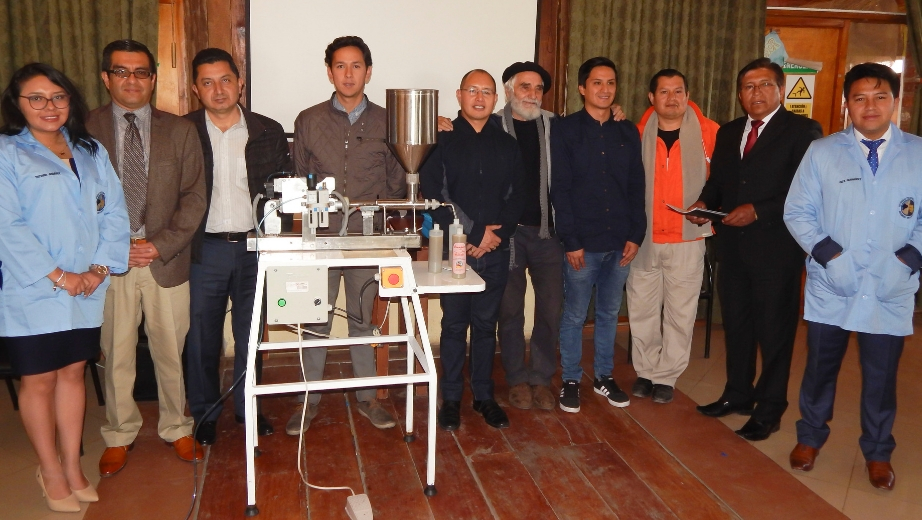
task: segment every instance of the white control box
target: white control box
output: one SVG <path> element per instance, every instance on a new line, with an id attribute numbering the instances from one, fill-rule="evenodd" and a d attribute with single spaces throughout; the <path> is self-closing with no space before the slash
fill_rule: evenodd
<path id="1" fill-rule="evenodd" d="M 328 319 L 328 313 L 331 309 L 328 299 L 328 268 L 324 266 L 273 266 L 266 269 L 267 311 L 267 325 L 310 323 L 325 323 Z"/>

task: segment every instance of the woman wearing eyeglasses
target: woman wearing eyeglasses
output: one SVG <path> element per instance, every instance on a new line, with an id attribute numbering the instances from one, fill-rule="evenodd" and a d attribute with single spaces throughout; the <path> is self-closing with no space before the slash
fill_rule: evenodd
<path id="1" fill-rule="evenodd" d="M 13 368 L 22 378 L 19 400 L 22 420 L 40 464 L 35 475 L 50 510 L 62 512 L 80 512 L 80 502 L 95 502 L 99 496 L 82 471 L 79 459 L 85 412 L 84 368 L 87 360 L 97 357 L 108 274 L 127 270 L 129 225 L 122 188 L 105 150 L 86 130 L 87 106 L 78 90 L 64 74 L 46 64 L 32 63 L 16 71 L 0 97 L 0 113 L 5 124 L 0 128 L 0 231 L 0 337 L 9 352 Z"/>

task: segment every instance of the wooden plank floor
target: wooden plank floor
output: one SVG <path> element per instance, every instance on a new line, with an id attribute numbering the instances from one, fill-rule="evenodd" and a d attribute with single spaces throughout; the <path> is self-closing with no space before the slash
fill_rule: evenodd
<path id="1" fill-rule="evenodd" d="M 845 517 L 720 422 L 697 414 L 692 401 L 677 391 L 674 403 L 665 407 L 634 398 L 629 408 L 614 408 L 592 390 L 590 376 L 582 378 L 582 412 L 518 410 L 508 406 L 503 374 L 498 355 L 495 364 L 496 397 L 510 417 L 511 427 L 503 430 L 490 429 L 472 408 L 469 391 L 462 403 L 462 427 L 454 433 L 437 431 L 436 497 L 424 496 L 428 396 L 414 398 L 415 442 L 403 442 L 407 394 L 401 389 L 391 390 L 391 397 L 381 403 L 400 419 L 395 429 L 377 430 L 356 412 L 354 394 L 341 392 L 323 394 L 319 414 L 306 434 L 302 462 L 308 481 L 319 486 L 350 486 L 357 493 L 367 493 L 377 519 L 604 519 L 841 518 Z M 276 434 L 261 438 L 257 463 L 257 503 L 262 519 L 347 519 L 343 508 L 349 492 L 307 489 L 297 472 L 297 438 L 284 435 L 284 425 L 297 403 L 293 396 L 263 398 L 263 411 L 276 428 Z M 233 421 L 232 404 L 220 416 L 218 444 L 210 448 L 198 519 L 243 519 L 246 499 L 243 429 Z M 299 369 L 294 356 L 272 357 L 264 369 L 264 382 L 296 380 Z M 325 376 L 352 375 L 347 353 L 331 354 Z M 635 376 L 619 347 L 614 374 L 622 388 L 629 388 Z M 584 343 L 584 366 L 591 375 L 591 340 Z M 99 508 L 108 500 L 90 508 L 93 518 L 115 518 Z M 404 360 L 391 359 L 392 374 L 406 367 Z M 105 479 L 99 489 L 104 494 L 115 479 Z M 552 386 L 559 388 L 559 373 Z"/>

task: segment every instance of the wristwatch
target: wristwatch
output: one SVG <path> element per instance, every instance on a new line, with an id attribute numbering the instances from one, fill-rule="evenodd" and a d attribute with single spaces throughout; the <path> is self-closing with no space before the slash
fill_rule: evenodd
<path id="1" fill-rule="evenodd" d="M 110 274 L 110 271 L 108 266 L 101 265 L 97 264 L 93 264 L 89 266 L 90 271 L 91 271 L 101 275 L 106 276 Z"/>

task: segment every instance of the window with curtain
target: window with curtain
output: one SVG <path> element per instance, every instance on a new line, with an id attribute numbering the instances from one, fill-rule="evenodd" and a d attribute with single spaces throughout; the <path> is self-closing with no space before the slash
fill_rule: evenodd
<path id="1" fill-rule="evenodd" d="M 608 56 L 619 67 L 617 101 L 622 106 L 628 118 L 637 121 L 649 105 L 647 97 L 649 79 L 659 70 L 672 67 L 683 72 L 688 79 L 690 97 L 708 117 L 720 123 L 724 123 L 742 114 L 736 99 L 735 75 L 747 62 L 762 56 L 765 21 L 765 0 L 621 0 L 615 1 L 571 0 L 567 93 L 567 113 L 578 111 L 583 105 L 577 87 L 577 72 L 580 64 L 592 56 Z"/>
<path id="2" fill-rule="evenodd" d="M 124 38 L 136 39 L 146 45 L 157 55 L 158 3 L 152 0 L 0 0 L 0 70 L 0 89 L 5 88 L 13 72 L 25 64 L 36 61 L 49 64 L 61 70 L 81 88 L 91 109 L 109 101 L 108 95 L 100 78 L 100 60 L 103 47 L 111 41 Z"/>

